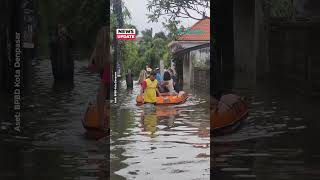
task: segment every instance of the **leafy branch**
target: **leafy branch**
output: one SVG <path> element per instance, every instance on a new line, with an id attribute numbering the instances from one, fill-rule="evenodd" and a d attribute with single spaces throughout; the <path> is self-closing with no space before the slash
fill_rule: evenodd
<path id="1" fill-rule="evenodd" d="M 176 18 L 191 18 L 197 20 L 201 20 L 205 15 L 206 17 L 206 9 L 210 8 L 210 0 L 148 0 L 147 7 L 147 8 L 150 13 L 151 14 L 148 14 L 149 21 L 153 22 L 157 22 L 160 16 L 168 16 L 170 21 Z"/>

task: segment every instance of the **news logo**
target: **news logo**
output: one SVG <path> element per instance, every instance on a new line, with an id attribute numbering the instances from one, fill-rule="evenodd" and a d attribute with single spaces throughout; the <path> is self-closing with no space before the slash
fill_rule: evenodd
<path id="1" fill-rule="evenodd" d="M 119 40 L 135 40 L 136 38 L 136 33 L 135 29 L 116 29 L 116 39 Z"/>

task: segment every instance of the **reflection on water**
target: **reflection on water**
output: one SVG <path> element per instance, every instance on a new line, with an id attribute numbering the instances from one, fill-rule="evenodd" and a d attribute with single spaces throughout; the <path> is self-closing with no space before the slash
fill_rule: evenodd
<path id="1" fill-rule="evenodd" d="M 111 180 L 124 179 L 154 180 L 170 178 L 178 180 L 181 179 L 210 179 L 210 147 L 208 105 L 206 101 L 198 97 L 192 96 L 184 104 L 173 106 L 156 106 L 152 107 L 136 106 L 135 98 L 139 91 L 138 86 L 135 86 L 132 92 L 125 91 L 125 82 L 122 81 L 118 104 L 113 106 L 111 125 L 113 133 L 111 139 Z"/>
<path id="2" fill-rule="evenodd" d="M 278 86 L 273 86 L 267 85 L 259 84 L 257 89 L 253 90 L 241 90 L 240 92 L 248 97 L 250 101 L 250 113 L 248 118 L 239 130 L 232 134 L 212 138 L 214 143 L 212 163 L 213 165 L 212 177 L 219 179 L 257 179 L 262 180 L 285 179 L 291 180 L 312 179 L 319 179 L 320 161 L 319 162 L 320 152 L 320 145 L 314 141 L 320 128 L 316 112 L 320 109 L 319 101 L 309 100 L 290 93 L 290 91 L 280 91 Z"/>
<path id="3" fill-rule="evenodd" d="M 99 79 L 96 75 L 89 73 L 86 67 L 87 62 L 75 62 L 75 70 L 74 83 L 54 83 L 51 71 L 51 63 L 47 60 L 36 60 L 32 63 L 35 67 L 33 74 L 32 94 L 26 98 L 22 111 L 23 115 L 22 122 L 22 128 L 24 133 L 19 136 L 9 137 L 4 135 L 0 139 L 0 179 L 11 180 L 21 179 L 32 180 L 40 180 L 44 179 L 48 180 L 73 179 L 89 180 L 94 179 L 106 179 L 109 173 L 108 160 L 109 152 L 108 139 L 102 139 L 98 141 L 87 140 L 84 134 L 84 130 L 81 123 L 88 100 L 92 98 L 96 95 Z"/>

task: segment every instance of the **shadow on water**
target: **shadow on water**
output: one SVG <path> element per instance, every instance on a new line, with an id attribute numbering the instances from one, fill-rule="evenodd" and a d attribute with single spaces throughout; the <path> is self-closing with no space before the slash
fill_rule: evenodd
<path id="1" fill-rule="evenodd" d="M 25 98 L 22 113 L 22 124 L 23 134 L 13 137 L 4 136 L 0 138 L 0 158 L 2 162 L 0 166 L 0 179 L 13 180 L 20 179 L 29 180 L 36 180 L 79 179 L 83 180 L 100 179 L 106 179 L 109 174 L 109 138 L 102 139 L 98 141 L 89 140 L 84 136 L 85 131 L 81 123 L 88 101 L 96 96 L 99 80 L 98 76 L 89 72 L 86 67 L 88 62 L 75 61 L 75 68 L 74 83 L 54 83 L 51 71 L 51 64 L 49 60 L 43 59 L 39 59 L 33 61 L 34 73 L 33 71 L 32 90 L 30 96 Z"/>
<path id="2" fill-rule="evenodd" d="M 212 177 L 219 179 L 257 179 L 262 180 L 285 179 L 295 180 L 306 179 L 318 179 L 320 167 L 320 147 L 315 141 L 320 127 L 316 112 L 320 110 L 319 101 L 305 98 L 296 94 L 289 90 L 282 90 L 277 86 L 266 84 L 258 84 L 257 88 L 252 90 L 246 89 L 238 90 L 242 94 L 248 97 L 250 102 L 249 116 L 240 129 L 232 134 L 217 137 L 213 137 L 214 148 L 213 149 L 213 168 Z"/>
<path id="3" fill-rule="evenodd" d="M 198 97 L 191 96 L 184 104 L 173 106 L 155 106 L 151 107 L 141 106 L 136 106 L 135 98 L 139 91 L 139 86 L 135 85 L 132 92 L 125 90 L 125 82 L 121 82 L 120 87 L 118 104 L 112 106 L 112 113 L 111 128 L 113 132 L 111 139 L 111 179 L 137 179 L 141 180 L 146 179 L 164 179 L 168 178 L 179 179 L 209 179 L 210 173 L 210 155 L 209 118 L 208 114 L 209 110 L 208 102 Z"/>

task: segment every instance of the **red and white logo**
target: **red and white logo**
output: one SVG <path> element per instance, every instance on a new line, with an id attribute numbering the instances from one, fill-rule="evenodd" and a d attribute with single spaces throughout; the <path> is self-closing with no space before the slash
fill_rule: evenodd
<path id="1" fill-rule="evenodd" d="M 119 40 L 135 40 L 136 38 L 136 33 L 135 29 L 116 29 L 116 39 Z"/>

